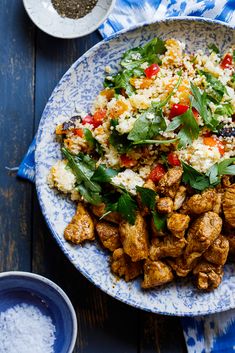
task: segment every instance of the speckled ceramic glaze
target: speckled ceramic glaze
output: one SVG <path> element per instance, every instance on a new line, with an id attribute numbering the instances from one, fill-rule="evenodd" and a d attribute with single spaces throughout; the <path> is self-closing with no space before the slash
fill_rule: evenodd
<path id="1" fill-rule="evenodd" d="M 51 0 L 23 0 L 24 5 L 26 10 L 28 14 L 32 20 L 40 29 L 49 34 L 55 37 L 64 38 L 75 38 L 79 37 L 84 36 L 92 32 L 100 26 L 105 20 L 108 16 L 113 7 L 115 0 L 98 0 L 97 4 L 92 11 L 82 18 L 73 20 L 75 19 L 64 18 L 60 16 L 54 8 L 52 4 Z"/>
<path id="2" fill-rule="evenodd" d="M 115 70 L 123 52 L 130 48 L 143 44 L 158 35 L 164 39 L 172 37 L 182 40 L 186 43 L 186 50 L 190 52 L 199 49 L 206 49 L 209 43 L 215 43 L 223 52 L 234 43 L 234 30 L 222 23 L 194 18 L 188 19 L 170 19 L 152 24 L 141 26 L 130 31 L 113 36 L 111 40 L 101 42 L 91 49 L 72 66 L 62 79 L 54 91 L 44 111 L 40 124 L 37 137 L 36 160 L 36 183 L 39 201 L 44 215 L 53 235 L 64 252 L 77 269 L 83 273 L 87 278 L 104 291 L 117 299 L 136 307 L 153 312 L 158 313 L 177 315 L 196 315 L 223 311 L 235 307 L 235 270 L 234 265 L 226 265 L 224 280 L 218 289 L 210 293 L 203 293 L 194 288 L 190 280 L 178 280 L 168 285 L 148 291 L 140 290 L 140 279 L 127 283 L 123 280 L 117 281 L 110 271 L 108 253 L 99 247 L 98 243 L 87 243 L 82 246 L 74 246 L 64 240 L 63 233 L 65 227 L 71 219 L 75 210 L 75 205 L 62 195 L 49 188 L 46 181 L 47 175 L 51 166 L 61 157 L 59 144 L 55 140 L 54 130 L 57 124 L 72 116 L 76 112 L 76 108 L 88 111 L 94 99 L 102 87 L 104 76 L 104 66 L 109 65 Z"/>

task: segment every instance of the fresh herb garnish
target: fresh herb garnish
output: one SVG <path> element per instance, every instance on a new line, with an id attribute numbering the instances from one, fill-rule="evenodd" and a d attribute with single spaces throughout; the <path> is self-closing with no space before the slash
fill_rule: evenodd
<path id="1" fill-rule="evenodd" d="M 207 174 L 207 175 L 209 178 L 211 184 L 218 184 L 220 181 L 221 176 L 226 175 L 235 175 L 235 165 L 233 164 L 235 161 L 235 157 L 233 158 L 227 159 L 213 165 L 209 170 Z"/>
<path id="2" fill-rule="evenodd" d="M 209 49 L 215 53 L 218 54 L 219 53 L 219 49 L 214 43 L 210 43 L 208 46 L 208 50 Z"/>
<path id="3" fill-rule="evenodd" d="M 102 156 L 103 154 L 103 150 L 101 144 L 93 137 L 92 133 L 89 129 L 85 128 L 83 129 L 85 138 L 88 143 L 89 147 L 95 150 L 98 154 Z"/>
<path id="4" fill-rule="evenodd" d="M 106 213 L 109 212 L 117 212 L 121 214 L 123 218 L 131 224 L 133 225 L 135 223 L 137 207 L 136 201 L 131 197 L 129 193 L 125 192 L 120 193 L 122 194 L 115 192 L 117 193 L 110 193 L 104 196 L 104 200 L 106 207 Z"/>
<path id="5" fill-rule="evenodd" d="M 182 181 L 187 184 L 188 184 L 193 188 L 196 190 L 202 191 L 205 189 L 210 186 L 210 182 L 208 176 L 204 174 L 199 172 L 195 169 L 189 165 L 181 161 L 183 168 L 183 174 Z"/>
<path id="6" fill-rule="evenodd" d="M 226 87 L 222 84 L 222 82 L 211 74 L 207 72 L 201 71 L 200 73 L 204 75 L 205 76 L 208 83 L 206 90 L 207 95 L 210 99 L 210 100 L 216 104 L 220 103 L 225 93 L 227 93 Z"/>
<path id="7" fill-rule="evenodd" d="M 157 193 L 154 191 L 150 189 L 142 187 L 137 186 L 136 189 L 136 190 L 139 194 L 140 195 L 142 204 L 149 209 L 153 217 L 154 224 L 157 230 L 162 230 L 165 228 L 166 224 L 166 216 L 162 215 L 161 215 L 155 210 L 156 200 Z"/>
<path id="8" fill-rule="evenodd" d="M 209 101 L 206 92 L 201 93 L 200 89 L 192 83 L 191 84 L 191 88 L 192 96 L 191 101 L 192 107 L 194 107 L 198 112 L 202 118 L 206 126 L 213 131 L 216 131 L 216 127 L 219 125 L 219 121 L 216 118 L 216 116 L 213 117 L 211 111 L 208 106 Z"/>
<path id="9" fill-rule="evenodd" d="M 150 144 L 169 144 L 177 142 L 180 139 L 176 138 L 175 139 L 163 140 L 141 140 L 133 142 L 133 145 L 137 145 Z"/>
<path id="10" fill-rule="evenodd" d="M 125 134 L 123 134 L 121 135 L 116 129 L 117 124 L 118 126 L 118 120 L 116 119 L 111 119 L 110 124 L 110 126 L 113 128 L 109 130 L 111 131 L 109 141 L 112 146 L 116 148 L 119 153 L 123 154 L 127 152 L 131 147 L 131 141 L 129 141 L 127 137 L 129 135 Z"/>
<path id="11" fill-rule="evenodd" d="M 175 85 L 171 91 L 168 95 L 163 101 L 159 102 L 152 102 L 152 106 L 156 108 L 157 109 L 159 109 L 163 107 L 168 103 L 171 98 L 177 91 L 182 81 L 182 72 L 180 71 L 177 73 L 179 77 Z"/>
<path id="12" fill-rule="evenodd" d="M 178 133 L 179 143 L 178 147 L 180 148 L 192 143 L 193 141 L 194 140 L 198 138 L 199 132 L 199 127 L 197 122 L 194 116 L 191 108 L 189 108 L 185 113 L 179 116 L 176 116 L 168 126 L 166 130 L 167 131 L 173 131 L 179 127 L 180 127 L 180 131 Z"/>
<path id="13" fill-rule="evenodd" d="M 157 110 L 157 109 L 152 107 L 142 112 L 135 122 L 133 127 L 129 134 L 128 135 L 128 139 L 135 142 L 137 141 L 151 139 L 157 135 L 160 131 L 164 131 L 166 128 L 166 123 L 161 110 Z"/>
<path id="14" fill-rule="evenodd" d="M 124 69 L 113 76 L 109 79 L 106 78 L 104 85 L 106 87 L 113 87 L 118 94 L 121 89 L 124 89 L 126 94 L 129 96 L 135 92 L 134 87 L 130 83 L 130 77 L 139 77 L 144 75 L 144 69 L 141 68 L 141 65 L 145 62 L 149 64 L 156 63 L 160 64 L 161 61 L 158 54 L 163 54 L 166 50 L 164 42 L 160 38 L 155 38 L 142 47 L 133 48 L 125 52 L 120 63 Z"/>
<path id="15" fill-rule="evenodd" d="M 110 168 L 107 168 L 104 164 L 100 164 L 96 170 L 95 171 L 92 177 L 92 181 L 94 181 L 100 183 L 111 183 L 111 179 L 118 174 L 118 171 Z"/>

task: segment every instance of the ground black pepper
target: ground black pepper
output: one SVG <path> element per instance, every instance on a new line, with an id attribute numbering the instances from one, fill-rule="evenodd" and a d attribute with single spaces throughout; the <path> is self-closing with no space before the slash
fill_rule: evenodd
<path id="1" fill-rule="evenodd" d="M 98 0 L 52 0 L 52 4 L 58 13 L 63 17 L 65 17 L 73 19 L 78 19 L 83 17 L 89 13 L 94 8 L 97 3 Z"/>

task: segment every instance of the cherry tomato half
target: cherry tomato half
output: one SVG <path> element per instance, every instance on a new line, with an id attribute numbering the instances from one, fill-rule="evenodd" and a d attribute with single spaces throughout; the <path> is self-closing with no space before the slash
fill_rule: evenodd
<path id="1" fill-rule="evenodd" d="M 132 167 L 136 165 L 137 161 L 130 157 L 129 157 L 125 154 L 124 154 L 120 156 L 120 163 L 121 167 Z"/>
<path id="2" fill-rule="evenodd" d="M 184 114 L 189 108 L 189 106 L 187 105 L 178 104 L 174 104 L 171 109 L 170 111 L 169 118 L 171 120 L 176 116 L 178 116 Z"/>
<path id="3" fill-rule="evenodd" d="M 93 124 L 95 128 L 101 125 L 105 116 L 106 116 L 106 111 L 105 109 L 101 109 L 97 111 L 96 111 L 93 116 Z"/>
<path id="4" fill-rule="evenodd" d="M 152 180 L 154 182 L 159 182 L 160 179 L 165 175 L 166 171 L 163 165 L 159 163 L 155 167 L 150 173 L 148 178 Z"/>
<path id="5" fill-rule="evenodd" d="M 233 59 L 232 55 L 228 53 L 228 54 L 225 55 L 220 64 L 221 68 L 223 69 L 232 68 L 233 64 Z"/>
<path id="6" fill-rule="evenodd" d="M 93 117 L 90 115 L 88 115 L 84 117 L 82 121 L 82 123 L 83 125 L 88 124 L 94 125 L 93 124 Z"/>
<path id="7" fill-rule="evenodd" d="M 168 154 L 167 159 L 168 163 L 172 166 L 181 166 L 181 163 L 176 153 L 172 152 Z"/>
<path id="8" fill-rule="evenodd" d="M 151 79 L 154 75 L 155 77 L 160 70 L 160 67 L 156 64 L 153 64 L 151 65 L 144 70 L 146 77 L 150 79 L 150 77 Z"/>

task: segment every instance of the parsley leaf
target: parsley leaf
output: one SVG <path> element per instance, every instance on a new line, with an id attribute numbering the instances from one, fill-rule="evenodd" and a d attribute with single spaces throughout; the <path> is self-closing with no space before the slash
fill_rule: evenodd
<path id="1" fill-rule="evenodd" d="M 120 195 L 119 193 L 110 193 L 104 196 L 103 200 L 104 200 L 106 207 L 106 211 L 109 212 L 117 212 L 121 214 L 123 218 L 131 224 L 133 225 L 135 223 L 137 207 L 136 201 L 130 196 L 128 192 L 124 192 Z"/>
<path id="2" fill-rule="evenodd" d="M 169 144 L 174 143 L 178 141 L 178 138 L 174 138 L 176 139 L 162 140 L 141 140 L 133 142 L 133 145 L 151 144 Z"/>
<path id="3" fill-rule="evenodd" d="M 91 179 L 96 182 L 103 183 L 110 183 L 112 178 L 118 174 L 118 171 L 115 170 L 110 168 L 105 168 L 107 167 L 103 164 L 100 164 L 98 168 L 95 171 Z"/>
<path id="4" fill-rule="evenodd" d="M 218 54 L 219 53 L 219 49 L 218 48 L 214 43 L 210 43 L 208 46 L 208 50 L 209 49 L 215 53 Z"/>
<path id="5" fill-rule="evenodd" d="M 206 88 L 206 92 L 209 98 L 215 103 L 220 103 L 224 95 L 227 91 L 225 87 L 220 80 L 219 80 L 211 74 L 207 72 L 201 71 L 201 73 L 205 76 L 207 81 L 209 84 Z"/>
<path id="6" fill-rule="evenodd" d="M 200 89 L 192 83 L 191 84 L 191 91 L 193 96 L 191 99 L 192 107 L 194 107 L 198 112 L 202 118 L 206 126 L 214 132 L 216 128 L 219 124 L 219 122 L 216 118 L 216 116 L 213 117 L 211 112 L 208 106 L 209 100 L 208 102 L 208 97 L 205 91 L 201 93 Z"/>
<path id="7" fill-rule="evenodd" d="M 110 136 L 109 141 L 112 146 L 116 148 L 119 153 L 123 154 L 127 152 L 131 147 L 131 143 L 128 139 L 127 136 L 129 135 L 125 134 L 120 135 L 116 129 L 117 124 L 118 126 L 118 120 L 116 119 L 112 119 L 110 122 L 111 127 L 112 127 Z"/>
<path id="8" fill-rule="evenodd" d="M 141 200 L 143 205 L 149 208 L 153 217 L 154 224 L 157 230 L 162 230 L 165 228 L 166 224 L 166 220 L 167 216 L 163 215 L 160 215 L 155 209 L 156 199 L 157 193 L 150 189 L 136 186 L 136 191 L 140 194 Z"/>
<path id="9" fill-rule="evenodd" d="M 210 186 L 210 184 L 209 177 L 206 175 L 199 172 L 195 169 L 189 165 L 181 161 L 183 168 L 183 175 L 182 179 L 184 183 L 188 184 L 193 188 L 197 190 L 202 191 L 205 189 Z"/>
<path id="10" fill-rule="evenodd" d="M 191 108 L 190 108 L 183 114 L 179 116 L 176 116 L 168 126 L 166 130 L 167 131 L 173 131 L 179 127 L 181 126 L 180 130 L 178 134 L 179 142 L 179 148 L 184 147 L 187 145 L 192 143 L 194 139 L 197 139 L 199 134 L 199 127 L 197 121 L 196 121 Z"/>
<path id="11" fill-rule="evenodd" d="M 98 154 L 102 156 L 103 154 L 103 150 L 100 143 L 93 137 L 92 133 L 89 129 L 85 128 L 84 129 L 84 134 L 85 138 L 88 143 L 90 147 L 90 148 L 95 149 L 95 150 Z"/>
<path id="12" fill-rule="evenodd" d="M 131 131 L 130 131 L 128 135 L 128 139 L 135 142 L 141 140 L 150 139 L 156 136 L 160 131 L 164 131 L 166 128 L 166 123 L 161 110 L 156 110 L 156 109 L 152 107 L 142 112 L 135 122 L 133 127 Z"/>

